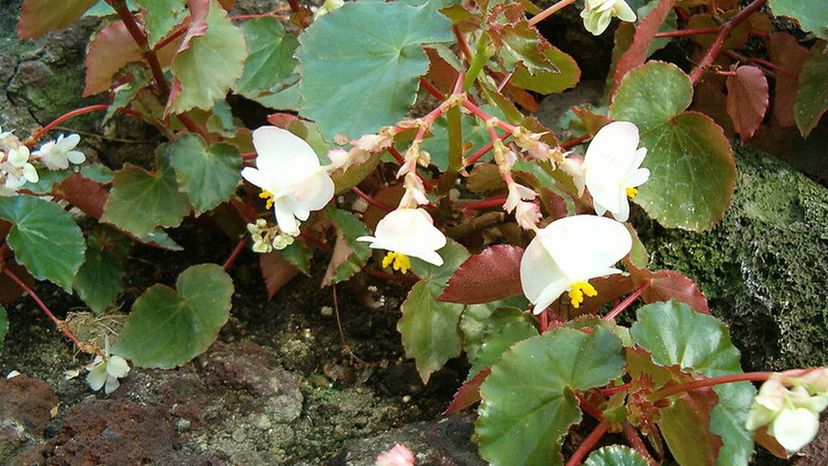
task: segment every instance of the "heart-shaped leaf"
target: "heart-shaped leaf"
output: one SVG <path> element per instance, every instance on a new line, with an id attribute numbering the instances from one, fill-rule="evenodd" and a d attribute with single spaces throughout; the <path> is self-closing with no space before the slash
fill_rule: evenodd
<path id="1" fill-rule="evenodd" d="M 729 331 L 725 325 L 714 317 L 696 312 L 684 303 L 666 302 L 646 305 L 638 310 L 638 320 L 631 329 L 631 335 L 640 346 L 651 352 L 653 361 L 662 366 L 678 365 L 682 368 L 700 372 L 709 377 L 741 372 L 739 352 L 731 342 Z M 741 383 L 718 385 L 714 389 L 720 400 L 713 410 L 710 421 L 710 431 L 722 438 L 723 444 L 719 452 L 717 464 L 734 466 L 747 465 L 753 450 L 753 433 L 744 428 L 755 389 L 751 383 Z"/>
<path id="2" fill-rule="evenodd" d="M 114 303 L 121 289 L 124 273 L 123 262 L 126 258 L 131 244 L 127 238 L 107 227 L 99 226 L 91 231 L 87 237 L 87 246 L 85 261 L 75 277 L 73 287 L 88 306 L 96 313 L 101 313 Z"/>
<path id="3" fill-rule="evenodd" d="M 706 115 L 694 112 L 681 112 L 687 108 L 692 100 L 693 90 L 689 77 L 674 65 L 657 62 L 651 62 L 629 72 L 617 90 L 611 106 L 612 119 L 632 121 L 641 131 L 641 146 L 649 149 L 643 165 L 651 171 L 651 177 L 640 189 L 634 200 L 651 216 L 667 227 L 677 227 L 697 231 L 708 229 L 721 219 L 729 205 L 735 186 L 736 171 L 731 147 L 722 129 Z"/>
<path id="4" fill-rule="evenodd" d="M 299 90 L 302 100 L 303 115 L 316 121 L 325 139 L 332 140 L 336 134 L 342 133 L 353 139 L 404 118 L 415 99 L 418 88 L 418 78 L 428 71 L 429 61 L 421 46 L 427 44 L 452 41 L 451 22 L 439 13 L 431 1 L 416 6 L 402 2 L 348 2 L 341 8 L 319 18 L 299 37 L 300 46 L 295 55 L 301 62 L 302 79 Z"/>
<path id="5" fill-rule="evenodd" d="M 264 92 L 270 91 L 281 82 L 293 73 L 298 63 L 293 54 L 298 46 L 298 41 L 295 36 L 286 33 L 280 22 L 273 17 L 252 19 L 242 24 L 242 29 L 244 33 L 248 49 L 248 56 L 245 62 L 243 74 L 235 86 L 237 92 L 250 98 L 259 97 Z"/>
<path id="6" fill-rule="evenodd" d="M 158 162 L 158 170 L 155 174 L 133 165 L 125 164 L 123 168 L 115 172 L 110 195 L 104 207 L 104 212 L 101 221 L 114 225 L 140 238 L 144 237 L 157 227 L 177 227 L 190 210 L 190 204 L 185 194 L 180 192 L 174 173 L 168 162 L 168 157 L 162 156 Z M 162 153 L 166 149 L 162 146 Z"/>
<path id="7" fill-rule="evenodd" d="M 166 149 L 170 157 L 170 163 L 175 170 L 177 179 L 183 191 L 187 193 L 197 214 L 208 211 L 231 198 L 241 181 L 241 159 L 237 149 L 229 144 L 217 144 L 208 146 L 201 137 L 195 134 L 189 133 L 181 136 L 172 143 Z"/>
<path id="8" fill-rule="evenodd" d="M 481 387 L 482 402 L 476 427 L 481 455 L 493 465 L 523 466 L 562 465 L 561 441 L 571 425 L 580 421 L 581 414 L 574 391 L 601 386 L 622 375 L 625 362 L 621 340 L 603 327 L 595 327 L 591 334 L 563 327 L 520 342 L 502 355 Z"/>
<path id="9" fill-rule="evenodd" d="M 137 0 L 143 13 L 144 23 L 148 32 L 148 37 L 149 45 L 153 47 L 171 32 L 174 27 L 182 22 L 186 17 L 187 9 L 186 0 Z"/>
<path id="10" fill-rule="evenodd" d="M 787 16 L 796 20 L 800 25 L 803 30 L 811 32 L 824 39 L 828 39 L 828 10 L 823 0 L 770 0 L 769 5 L 774 15 Z"/>
<path id="11" fill-rule="evenodd" d="M 339 283 L 348 279 L 364 267 L 371 255 L 371 250 L 366 242 L 356 241 L 359 236 L 369 236 L 371 233 L 364 224 L 351 213 L 337 208 L 330 207 L 325 210 L 327 216 L 335 226 L 337 231 L 337 238 L 329 267 L 323 279 L 323 286 Z"/>
<path id="12" fill-rule="evenodd" d="M 190 267 L 179 275 L 175 289 L 159 284 L 148 289 L 135 302 L 121 334 L 113 348 L 113 353 L 127 357 L 138 367 L 153 368 L 172 368 L 183 365 L 205 351 L 217 337 L 220 329 L 228 320 L 234 286 L 231 278 L 220 266 L 213 264 L 204 264 Z"/>
<path id="13" fill-rule="evenodd" d="M 497 245 L 486 249 L 466 260 L 449 279 L 448 285 L 437 300 L 465 304 L 480 304 L 523 294 L 520 282 L 520 262 L 523 252 L 522 248 L 509 245 Z"/>
<path id="14" fill-rule="evenodd" d="M 13 197 L 0 197 L 0 219 L 10 222 L 12 227 L 6 239 L 8 245 L 15 254 L 16 260 L 27 268 L 32 275 L 41 280 L 49 280 L 67 290 L 71 288 L 75 276 L 84 260 L 86 245 L 80 229 L 71 218 L 70 214 L 57 204 L 31 196 L 21 195 Z"/>
<path id="15" fill-rule="evenodd" d="M 116 21 L 105 26 L 89 44 L 86 62 L 86 72 L 84 96 L 90 96 L 110 89 L 113 76 L 126 64 L 143 60 L 142 49 L 132 37 L 122 21 Z"/>

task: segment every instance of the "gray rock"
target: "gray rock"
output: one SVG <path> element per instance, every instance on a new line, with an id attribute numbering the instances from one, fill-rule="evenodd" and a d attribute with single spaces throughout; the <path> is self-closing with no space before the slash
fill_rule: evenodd
<path id="1" fill-rule="evenodd" d="M 486 464 L 478 455 L 476 445 L 470 440 L 474 429 L 472 416 L 465 414 L 458 414 L 434 421 L 411 424 L 373 437 L 346 442 L 340 455 L 329 463 L 332 466 L 373 466 L 377 456 L 399 444 L 406 446 L 415 454 L 417 466 L 481 466 Z"/>

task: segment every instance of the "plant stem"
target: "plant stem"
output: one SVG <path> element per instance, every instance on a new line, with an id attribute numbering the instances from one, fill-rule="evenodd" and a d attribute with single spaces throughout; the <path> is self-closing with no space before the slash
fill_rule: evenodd
<path id="1" fill-rule="evenodd" d="M 494 142 L 490 141 L 484 146 L 469 157 L 466 162 L 467 166 L 470 166 L 477 162 L 480 158 L 484 156 L 493 149 Z M 505 133 L 498 136 L 501 140 L 505 140 L 512 135 L 509 133 Z"/>
<path id="2" fill-rule="evenodd" d="M 606 432 L 609 426 L 609 422 L 605 419 L 598 424 L 582 443 L 566 464 L 566 466 L 576 466 L 580 465 L 586 456 L 603 436 Z"/>
<path id="3" fill-rule="evenodd" d="M 621 385 L 604 389 L 601 390 L 601 395 L 604 396 L 609 396 L 628 389 L 631 385 L 630 383 L 626 383 Z"/>
<path id="4" fill-rule="evenodd" d="M 496 196 L 485 199 L 463 202 L 458 203 L 458 207 L 462 209 L 475 210 L 480 210 L 494 208 L 501 208 L 506 201 L 507 197 L 505 196 Z"/>
<path id="5" fill-rule="evenodd" d="M 352 192 L 364 200 L 369 204 L 387 212 L 391 212 L 395 209 L 375 199 L 371 196 L 367 194 L 357 187 L 355 186 L 351 188 Z"/>
<path id="6" fill-rule="evenodd" d="M 670 31 L 657 33 L 653 36 L 656 38 L 664 38 L 681 37 L 697 35 L 701 35 L 716 34 L 720 31 L 719 28 L 696 28 L 694 29 L 689 29 Z"/>
<path id="7" fill-rule="evenodd" d="M 631 294 L 623 301 L 610 311 L 610 312 L 602 318 L 606 321 L 612 320 L 616 317 L 628 307 L 649 287 L 651 282 L 648 281 L 643 284 Z"/>
<path id="8" fill-rule="evenodd" d="M 247 239 L 243 236 L 238 242 L 235 247 L 231 253 L 228 257 L 223 265 L 223 271 L 228 272 L 232 268 L 238 258 L 243 251 L 247 243 Z"/>
<path id="9" fill-rule="evenodd" d="M 715 61 L 731 32 L 741 23 L 747 19 L 754 13 L 767 3 L 767 0 L 755 0 L 740 12 L 724 24 L 720 29 L 718 34 L 697 66 L 693 71 L 690 76 L 692 83 L 695 84 L 700 80 L 704 73 L 706 68 Z"/>
<path id="10" fill-rule="evenodd" d="M 556 13 L 565 7 L 571 4 L 575 3 L 576 0 L 562 0 L 557 3 L 551 6 L 529 20 L 529 25 L 533 26 L 552 15 Z"/>
<path id="11" fill-rule="evenodd" d="M 10 269 L 3 267 L 2 272 L 15 283 L 35 301 L 38 306 L 65 336 L 80 350 L 92 354 L 98 353 L 93 346 L 80 341 L 65 325 L 64 321 L 57 318 L 35 292 L 30 288 L 18 277 Z"/>
<path id="12" fill-rule="evenodd" d="M 564 142 L 560 144 L 561 148 L 566 149 L 573 147 L 582 143 L 587 140 L 591 137 L 588 133 L 581 136 Z"/>
<path id="13" fill-rule="evenodd" d="M 768 380 L 776 372 L 763 371 L 765 372 L 754 372 L 730 374 L 686 382 L 674 385 L 667 386 L 653 393 L 649 398 L 653 401 L 657 401 L 672 395 L 707 387 L 711 387 L 722 384 L 749 381 L 754 382 L 763 382 Z"/>
<path id="14" fill-rule="evenodd" d="M 494 121 L 495 125 L 503 129 L 511 134 L 516 130 L 515 126 L 505 122 L 489 114 L 473 103 L 470 100 L 466 99 L 462 103 L 463 107 L 470 111 L 473 114 L 485 122 Z"/>
<path id="15" fill-rule="evenodd" d="M 104 111 L 108 109 L 110 105 L 102 104 L 98 104 L 76 109 L 65 114 L 59 117 L 38 131 L 26 141 L 26 145 L 30 147 L 33 145 L 47 133 L 64 122 L 72 118 L 85 114 L 97 111 Z M 121 109 L 120 111 L 131 116 L 139 118 L 143 116 L 140 112 L 129 109 Z"/>
<path id="16" fill-rule="evenodd" d="M 127 6 L 125 0 L 106 0 L 109 4 L 116 12 L 122 21 L 135 42 L 143 49 L 143 54 L 150 68 L 157 86 L 161 94 L 166 97 L 170 91 L 170 87 L 159 61 L 155 51 L 149 47 L 147 36 L 137 22 L 134 16 Z"/>
<path id="17" fill-rule="evenodd" d="M 655 466 L 658 464 L 650 454 L 638 433 L 629 421 L 625 421 L 623 427 L 623 433 L 629 445 L 645 458 L 649 466 Z"/>

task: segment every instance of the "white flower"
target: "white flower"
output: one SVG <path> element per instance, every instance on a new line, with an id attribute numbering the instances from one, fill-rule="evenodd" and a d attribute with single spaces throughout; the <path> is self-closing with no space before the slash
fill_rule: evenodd
<path id="1" fill-rule="evenodd" d="M 581 13 L 585 27 L 589 32 L 596 36 L 601 34 L 606 30 L 610 23 L 612 17 L 618 17 L 621 21 L 630 22 L 636 21 L 636 14 L 628 4 L 623 0 L 586 0 L 584 9 Z"/>
<path id="2" fill-rule="evenodd" d="M 572 178 L 573 183 L 576 187 L 578 196 L 581 197 L 585 189 L 585 175 L 583 167 L 583 158 L 574 156 L 566 156 L 560 164 L 561 169 Z"/>
<path id="3" fill-rule="evenodd" d="M 596 213 L 602 216 L 607 210 L 621 223 L 629 218 L 629 208 L 628 197 L 634 197 L 637 192 L 636 188 L 646 182 L 651 174 L 647 168 L 639 168 L 647 153 L 647 148 L 638 148 L 639 138 L 638 128 L 631 122 L 618 121 L 609 124 L 600 129 L 588 147 L 582 167 L 584 171 L 584 181 L 591 194 Z"/>
<path id="4" fill-rule="evenodd" d="M 540 230 L 525 251 L 521 261 L 520 270 L 521 283 L 525 296 L 535 304 L 534 313 L 539 314 L 564 293 L 568 291 L 572 305 L 577 308 L 583 300 L 584 294 L 595 297 L 596 291 L 587 281 L 593 278 L 620 273 L 619 269 L 611 267 L 631 251 L 632 241 L 630 234 L 623 224 L 610 219 L 591 215 L 578 215 L 557 220 Z"/>
<path id="5" fill-rule="evenodd" d="M 334 196 L 334 183 L 325 169 L 321 167 L 315 152 L 305 141 L 286 130 L 266 125 L 254 131 L 253 140 L 258 156 L 256 160 L 257 168 L 245 167 L 242 171 L 242 175 L 245 179 L 264 190 L 260 197 L 267 199 L 267 208 L 273 207 L 279 228 L 285 233 L 295 236 L 299 234 L 299 220 L 303 221 L 308 219 L 310 212 L 322 209 Z"/>
<path id="6" fill-rule="evenodd" d="M 76 134 L 72 134 L 67 137 L 60 135 L 57 140 L 48 142 L 42 145 L 39 150 L 33 154 L 39 157 L 49 170 L 67 169 L 70 162 L 76 164 L 81 164 L 87 159 L 82 152 L 74 150 L 80 141 L 80 136 Z"/>
<path id="7" fill-rule="evenodd" d="M 518 223 L 521 227 L 528 230 L 532 230 L 536 229 L 541 216 L 539 208 L 535 203 L 526 201 L 533 201 L 538 195 L 531 189 L 515 182 L 509 183 L 507 199 L 502 208 L 508 213 L 515 212 L 515 216 Z"/>
<path id="8" fill-rule="evenodd" d="M 0 157 L 0 172 L 5 172 L 5 178 L 4 187 L 9 190 L 15 190 L 22 186 L 27 182 L 35 183 L 39 180 L 39 176 L 34 166 L 28 161 L 30 156 L 29 150 L 24 144 L 9 151 L 5 158 Z"/>
<path id="9" fill-rule="evenodd" d="M 294 243 L 295 240 L 293 236 L 284 233 L 280 233 L 274 237 L 271 244 L 274 249 L 278 250 L 282 250 Z"/>
<path id="10" fill-rule="evenodd" d="M 443 233 L 434 226 L 432 218 L 425 210 L 417 208 L 398 208 L 385 216 L 377 225 L 374 236 L 365 236 L 357 238 L 358 241 L 371 241 L 370 248 L 389 250 L 383 262 L 383 267 L 388 267 L 393 261 L 394 269 L 406 273 L 410 266 L 409 256 L 418 258 L 437 266 L 443 265 L 443 259 L 436 251 L 444 247 L 447 241 Z"/>
<path id="11" fill-rule="evenodd" d="M 120 383 L 118 379 L 123 378 L 127 375 L 130 369 L 126 360 L 120 356 L 110 355 L 105 358 L 97 355 L 91 364 L 85 368 L 90 372 L 87 376 L 87 382 L 93 391 L 97 391 L 104 387 L 106 395 L 110 394 L 119 387 Z"/>
<path id="12" fill-rule="evenodd" d="M 561 152 L 557 148 L 553 150 L 548 144 L 544 143 L 541 139 L 545 133 L 533 133 L 525 128 L 518 126 L 512 133 L 514 140 L 519 147 L 530 155 L 533 159 L 545 161 L 550 160 L 555 163 L 559 162 L 562 156 Z"/>
<path id="13" fill-rule="evenodd" d="M 321 7 L 317 9 L 314 15 L 314 19 L 317 19 L 322 16 L 342 7 L 345 3 L 344 0 L 326 0 Z"/>
<path id="14" fill-rule="evenodd" d="M 828 397 L 823 393 L 814 395 L 805 387 L 813 382 L 809 376 L 791 380 L 794 385 L 791 389 L 786 388 L 779 376 L 773 376 L 763 384 L 753 401 L 745 427 L 749 430 L 755 430 L 766 425 L 768 434 L 772 436 L 789 452 L 797 451 L 813 440 L 817 433 L 819 426 L 819 415 L 828 405 Z"/>

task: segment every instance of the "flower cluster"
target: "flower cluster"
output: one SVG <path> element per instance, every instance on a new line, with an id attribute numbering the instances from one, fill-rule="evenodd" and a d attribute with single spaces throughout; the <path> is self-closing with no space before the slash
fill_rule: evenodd
<path id="1" fill-rule="evenodd" d="M 70 163 L 79 164 L 83 163 L 86 158 L 82 152 L 75 150 L 80 141 L 80 137 L 74 133 L 68 136 L 61 135 L 55 140 L 44 143 L 39 149 L 32 153 L 29 148 L 24 144 L 11 132 L 4 132 L 0 127 L 0 195 L 7 196 L 13 195 L 28 182 L 35 183 L 39 181 L 39 175 L 34 163 L 38 163 L 50 170 L 60 170 L 69 168 Z"/>
<path id="2" fill-rule="evenodd" d="M 253 244 L 252 248 L 254 252 L 265 254 L 275 250 L 281 250 L 294 243 L 294 237 L 288 234 L 281 232 L 278 227 L 269 226 L 266 220 L 262 219 L 257 219 L 256 223 L 251 223 L 247 225 L 248 232 L 250 233 Z"/>
<path id="3" fill-rule="evenodd" d="M 116 355 L 107 354 L 106 356 L 95 356 L 94 361 L 85 368 L 89 371 L 86 379 L 93 391 L 99 391 L 102 387 L 107 395 L 115 391 L 120 385 L 119 379 L 126 377 L 130 369 L 129 365 L 125 359 Z"/>
<path id="4" fill-rule="evenodd" d="M 763 384 L 753 402 L 746 424 L 746 429 L 755 430 L 767 425 L 767 433 L 772 436 L 789 452 L 798 451 L 814 439 L 819 427 L 819 415 L 828 405 L 828 368 L 816 368 L 799 377 L 788 377 L 776 374 Z M 786 382 L 790 387 L 786 387 Z"/>
<path id="5" fill-rule="evenodd" d="M 602 34 L 610 24 L 612 17 L 618 17 L 621 21 L 630 22 L 635 22 L 637 18 L 635 13 L 625 0 L 586 0 L 584 9 L 581 13 L 584 23 L 585 28 L 591 33 L 596 36 Z"/>

